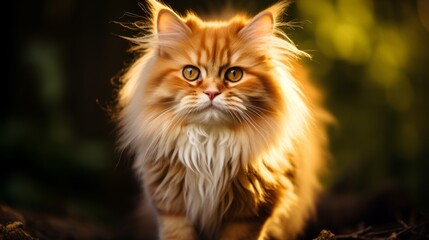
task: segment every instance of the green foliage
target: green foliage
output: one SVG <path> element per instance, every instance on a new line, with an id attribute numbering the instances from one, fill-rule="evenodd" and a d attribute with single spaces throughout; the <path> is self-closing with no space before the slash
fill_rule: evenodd
<path id="1" fill-rule="evenodd" d="M 421 206 L 427 208 L 424 204 L 429 201 L 427 191 L 418 190 L 428 186 L 425 169 L 428 169 L 428 110 L 429 73 L 426 66 L 429 61 L 429 33 L 423 26 L 428 24 L 423 12 L 424 1 L 413 2 L 409 1 L 334 0 L 301 0 L 296 2 L 299 20 L 306 20 L 300 33 L 295 40 L 301 48 L 309 51 L 314 59 L 309 63 L 316 78 L 326 91 L 327 104 L 337 118 L 340 126 L 332 133 L 334 161 L 333 165 L 334 173 L 332 181 L 348 180 L 348 190 L 361 192 L 375 189 L 389 182 L 394 182 L 411 190 Z"/>

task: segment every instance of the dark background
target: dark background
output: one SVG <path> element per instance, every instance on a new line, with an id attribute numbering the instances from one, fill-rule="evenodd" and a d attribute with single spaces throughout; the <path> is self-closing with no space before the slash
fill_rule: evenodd
<path id="1" fill-rule="evenodd" d="M 118 228 L 132 224 L 129 216 L 136 212 L 139 189 L 130 167 L 130 156 L 117 151 L 115 123 L 111 121 L 107 110 L 114 102 L 115 79 L 134 56 L 126 50 L 132 45 L 118 35 L 129 36 L 138 34 L 114 22 L 132 22 L 140 19 L 127 13 L 145 16 L 137 1 L 111 1 L 56 0 L 34 1 L 22 0 L 3 5 L 2 22 L 7 32 L 2 34 L 4 52 L 2 61 L 6 73 L 2 81 L 0 132 L 0 203 L 25 212 L 48 214 L 62 218 L 76 218 Z M 326 104 L 338 121 L 338 126 L 330 130 L 333 159 L 329 166 L 330 174 L 324 178 L 326 193 L 320 203 L 320 219 L 317 226 L 345 232 L 355 230 L 359 224 L 378 224 L 408 217 L 410 213 L 426 213 L 429 209 L 429 1 L 375 0 L 297 0 L 289 9 L 286 20 L 296 22 L 299 27 L 287 30 L 288 35 L 297 43 L 298 47 L 310 53 L 313 58 L 304 62 L 311 68 L 315 82 L 326 92 Z M 234 8 L 256 14 L 276 1 L 240 1 L 165 1 L 182 14 L 187 8 L 206 15 L 216 16 L 227 9 Z M 143 225 L 153 220 L 145 218 Z"/>

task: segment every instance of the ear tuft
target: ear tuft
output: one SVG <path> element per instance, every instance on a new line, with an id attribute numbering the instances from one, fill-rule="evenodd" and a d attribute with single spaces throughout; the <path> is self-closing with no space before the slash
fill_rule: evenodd
<path id="1" fill-rule="evenodd" d="M 158 14 L 157 15 L 156 27 L 157 33 L 161 35 L 168 34 L 187 34 L 191 32 L 190 28 L 181 20 L 181 18 L 172 11 L 166 8 L 159 10 Z"/>
<path id="2" fill-rule="evenodd" d="M 255 16 L 251 22 L 247 24 L 244 28 L 240 30 L 239 34 L 246 37 L 251 38 L 257 38 L 270 36 L 273 34 L 274 28 L 274 18 L 273 14 L 269 11 L 264 11 Z"/>

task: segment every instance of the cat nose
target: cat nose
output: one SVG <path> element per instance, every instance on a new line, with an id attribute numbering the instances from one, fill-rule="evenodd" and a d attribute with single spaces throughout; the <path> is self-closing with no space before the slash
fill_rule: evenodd
<path id="1" fill-rule="evenodd" d="M 216 96 L 220 94 L 220 92 L 216 90 L 207 90 L 203 92 L 205 94 L 209 97 L 210 101 L 214 101 L 213 100 Z"/>

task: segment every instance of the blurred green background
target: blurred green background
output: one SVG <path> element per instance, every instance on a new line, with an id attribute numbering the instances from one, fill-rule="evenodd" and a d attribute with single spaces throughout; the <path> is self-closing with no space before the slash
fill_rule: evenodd
<path id="1" fill-rule="evenodd" d="M 7 77 L 2 80 L 2 116 L 0 123 L 0 202 L 19 209 L 49 213 L 64 216 L 79 216 L 102 222 L 116 222 L 135 208 L 139 190 L 130 168 L 130 157 L 115 148 L 115 123 L 110 120 L 105 108 L 113 103 L 114 87 L 112 80 L 134 57 L 127 51 L 131 44 L 117 35 L 129 36 L 136 33 L 117 25 L 114 21 L 125 22 L 139 20 L 125 13 L 144 15 L 137 1 L 24 0 L 9 2 L 4 8 L 3 23 L 7 25 L 8 34 L 3 34 Z M 326 104 L 338 121 L 338 126 L 330 130 L 333 160 L 330 164 L 331 175 L 324 180 L 327 191 L 333 194 L 349 194 L 363 197 L 387 186 L 393 186 L 406 194 L 400 196 L 407 198 L 417 211 L 429 211 L 429 0 L 406 1 L 398 0 L 296 0 L 291 6 L 285 19 L 296 22 L 299 27 L 286 31 L 299 47 L 312 55 L 312 59 L 306 61 L 317 84 L 326 92 Z M 220 13 L 228 6 L 254 14 L 271 5 L 274 1 L 179 1 L 166 0 L 166 2 L 182 13 L 187 9 L 193 9 L 198 13 Z"/>

